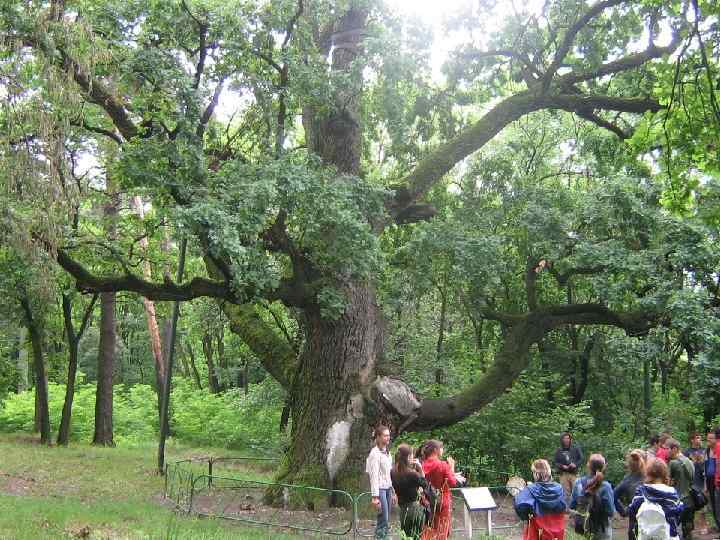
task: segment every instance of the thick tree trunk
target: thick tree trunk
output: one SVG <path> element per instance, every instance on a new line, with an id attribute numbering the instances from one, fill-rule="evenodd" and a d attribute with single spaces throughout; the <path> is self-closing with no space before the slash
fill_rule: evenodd
<path id="1" fill-rule="evenodd" d="M 113 433 L 113 390 L 117 333 L 115 318 L 116 297 L 114 292 L 103 292 L 100 296 L 101 307 L 100 312 L 100 337 L 98 351 L 97 379 L 93 444 L 103 446 L 114 446 Z M 119 210 L 120 200 L 112 177 L 108 175 L 106 179 L 108 199 L 103 208 L 104 228 L 108 237 L 114 240 L 117 235 L 117 218 Z M 109 155 L 107 159 L 111 160 L 115 156 Z"/>
<path id="2" fill-rule="evenodd" d="M 292 418 L 291 441 L 284 467 L 278 474 L 278 481 L 306 485 L 327 486 L 356 493 L 362 490 L 364 463 L 372 441 L 372 426 L 382 418 L 376 409 L 369 405 L 372 399 L 371 391 L 378 354 L 382 346 L 382 332 L 373 289 L 369 285 L 351 284 L 345 288 L 348 303 L 345 313 L 336 320 L 322 319 L 319 313 L 307 312 L 306 343 L 291 391 L 291 410 Z"/>
<path id="3" fill-rule="evenodd" d="M 101 301 L 100 328 L 100 339 L 98 357 L 97 384 L 95 411 L 95 426 L 93 444 L 104 446 L 114 446 L 113 433 L 113 382 L 116 341 L 115 314 L 115 293 L 102 293 L 100 297 Z"/>

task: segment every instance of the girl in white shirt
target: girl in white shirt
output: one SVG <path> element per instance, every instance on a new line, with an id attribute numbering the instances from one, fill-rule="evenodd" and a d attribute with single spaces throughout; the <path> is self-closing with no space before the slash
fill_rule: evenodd
<path id="1" fill-rule="evenodd" d="M 366 461 L 366 471 L 369 477 L 372 500 L 372 504 L 378 511 L 375 538 L 382 539 L 387 537 L 389 530 L 389 521 L 390 511 L 395 499 L 391 478 L 392 458 L 389 452 L 390 432 L 388 427 L 381 425 L 374 430 L 375 445 L 370 452 Z"/>

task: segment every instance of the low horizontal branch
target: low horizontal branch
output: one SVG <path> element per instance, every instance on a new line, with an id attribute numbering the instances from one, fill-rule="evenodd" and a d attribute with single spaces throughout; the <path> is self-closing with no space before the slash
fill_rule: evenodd
<path id="1" fill-rule="evenodd" d="M 93 274 L 78 262 L 69 256 L 66 251 L 59 249 L 57 253 L 57 263 L 76 280 L 78 290 L 85 292 L 115 292 L 126 291 L 135 292 L 151 300 L 162 301 L 186 301 L 201 297 L 208 297 L 224 299 L 233 302 L 238 301 L 227 283 L 214 281 L 205 278 L 197 277 L 184 284 L 177 284 L 168 278 L 161 283 L 151 282 L 129 273 L 119 276 L 98 276 Z"/>

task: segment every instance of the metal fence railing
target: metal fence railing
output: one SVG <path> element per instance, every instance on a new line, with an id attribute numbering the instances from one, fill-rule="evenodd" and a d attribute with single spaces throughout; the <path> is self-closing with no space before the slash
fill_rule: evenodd
<path id="1" fill-rule="evenodd" d="M 325 536 L 367 538 L 374 537 L 376 514 L 371 505 L 370 493 L 365 492 L 355 496 L 345 491 L 270 482 L 259 477 L 271 471 L 278 460 L 271 458 L 260 459 L 243 457 L 208 457 L 180 461 L 166 465 L 165 496 L 177 509 L 190 514 L 224 519 L 271 528 L 282 528 Z M 488 487 L 498 507 L 492 511 L 492 534 L 505 536 L 520 536 L 523 524 L 513 511 L 512 496 L 503 485 Z M 460 536 L 465 530 L 465 504 L 459 489 L 453 489 L 452 531 Z M 473 530 L 488 535 L 486 513 L 470 513 Z M 398 524 L 395 508 L 390 522 Z"/>
<path id="2" fill-rule="evenodd" d="M 339 490 L 331 490 L 322 488 L 216 476 L 212 477 L 205 475 L 194 478 L 190 496 L 192 512 L 202 516 L 222 518 L 257 525 L 320 533 L 325 535 L 344 536 L 354 531 L 355 500 L 349 493 Z M 264 504 L 268 492 L 273 492 L 274 505 Z"/>

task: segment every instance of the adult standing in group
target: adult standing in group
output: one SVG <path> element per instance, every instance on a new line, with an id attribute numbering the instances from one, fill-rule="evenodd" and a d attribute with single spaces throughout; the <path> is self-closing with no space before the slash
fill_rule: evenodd
<path id="1" fill-rule="evenodd" d="M 716 427 L 714 430 L 715 439 L 716 439 L 714 450 L 714 453 L 716 462 L 714 479 L 715 491 L 715 501 L 714 505 L 715 511 L 715 515 L 720 519 L 720 466 L 717 465 L 718 456 L 720 456 L 720 427 Z"/>
<path id="2" fill-rule="evenodd" d="M 705 480 L 704 463 L 706 456 L 705 448 L 702 447 L 702 438 L 699 432 L 693 432 L 690 437 L 690 446 L 682 452 L 693 463 L 694 467 L 693 485 L 698 491 L 702 492 L 705 487 Z"/>
<path id="3" fill-rule="evenodd" d="M 635 540 L 636 536 L 636 525 L 634 517 L 629 515 L 628 508 L 639 486 L 643 483 L 645 475 L 645 463 L 646 459 L 645 452 L 640 449 L 635 449 L 630 452 L 626 459 L 626 466 L 628 473 L 617 486 L 613 490 L 615 510 L 622 516 L 629 518 L 628 529 L 628 540 Z"/>
<path id="4" fill-rule="evenodd" d="M 375 539 L 382 539 L 387 538 L 389 531 L 389 518 L 394 496 L 391 477 L 392 458 L 389 452 L 390 432 L 388 426 L 380 425 L 374 429 L 375 445 L 370 452 L 366 461 L 366 471 L 369 477 L 372 503 L 378 512 L 375 533 Z"/>
<path id="5" fill-rule="evenodd" d="M 422 530 L 425 518 L 424 508 L 419 504 L 419 489 L 424 488 L 428 485 L 421 467 L 413 457 L 413 450 L 408 444 L 402 444 L 397 447 L 394 465 L 391 472 L 392 485 L 398 501 L 400 524 L 403 531 L 408 539 L 419 540 Z"/>
<path id="6" fill-rule="evenodd" d="M 684 508 L 680 518 L 682 529 L 682 536 L 683 540 L 691 540 L 694 527 L 694 507 L 690 492 L 693 483 L 694 471 L 694 463 L 681 453 L 679 441 L 671 438 L 667 440 L 667 444 L 669 451 L 669 473 L 671 484 L 677 491 Z"/>
<path id="7" fill-rule="evenodd" d="M 666 432 L 662 432 L 659 437 L 659 444 L 656 450 L 655 457 L 662 460 L 667 464 L 670 460 L 669 453 L 669 447 L 668 442 L 671 438 L 670 434 Z"/>
<path id="8" fill-rule="evenodd" d="M 648 441 L 648 444 L 646 450 L 646 461 L 649 462 L 650 460 L 655 458 L 659 447 L 660 447 L 659 440 L 660 436 L 656 434 L 651 436 Z"/>
<path id="9" fill-rule="evenodd" d="M 587 464 L 587 474 L 576 480 L 571 497 L 570 508 L 576 511 L 583 522 L 583 533 L 593 540 L 612 540 L 612 527 L 611 520 L 615 511 L 612 488 L 609 482 L 605 481 L 603 472 L 606 466 L 606 460 L 600 453 L 590 454 Z"/>
<path id="10" fill-rule="evenodd" d="M 456 486 L 455 467 L 455 460 L 449 456 L 446 461 L 441 460 L 444 452 L 443 443 L 437 440 L 428 440 L 423 447 L 423 458 L 422 467 L 427 480 L 439 493 L 432 521 L 430 525 L 430 537 L 434 540 L 444 540 L 449 537 L 452 521 L 452 499 L 449 489 Z"/>
<path id="11" fill-rule="evenodd" d="M 583 456 L 581 448 L 577 445 L 573 444 L 573 440 L 570 432 L 564 432 L 560 438 L 560 447 L 556 450 L 553 462 L 556 469 L 559 475 L 559 479 L 565 495 L 566 503 L 569 502 L 570 498 L 577 476 L 577 472 L 582 465 L 583 461 Z"/>
<path id="12" fill-rule="evenodd" d="M 539 459 L 532 463 L 531 468 L 533 482 L 518 493 L 514 499 L 514 508 L 519 518 L 528 522 L 523 533 L 523 540 L 564 540 L 566 515 L 565 517 L 566 506 L 562 486 L 558 483 L 553 481 L 550 465 L 547 460 Z"/>
<path id="13" fill-rule="evenodd" d="M 705 451 L 704 470 L 705 486 L 708 496 L 710 507 L 717 529 L 720 530 L 720 517 L 717 512 L 716 503 L 715 475 L 716 471 L 716 460 L 715 453 L 716 437 L 714 431 L 709 431 L 706 436 L 707 445 Z"/>

